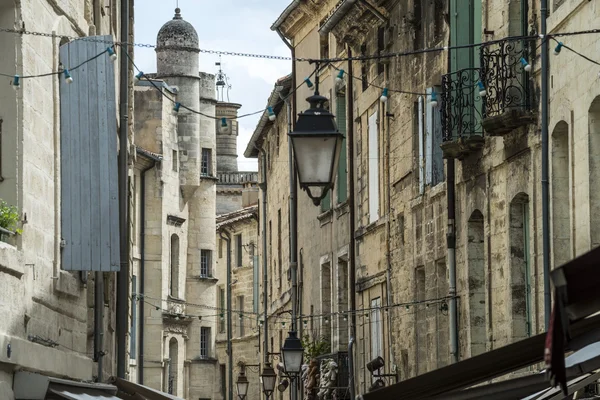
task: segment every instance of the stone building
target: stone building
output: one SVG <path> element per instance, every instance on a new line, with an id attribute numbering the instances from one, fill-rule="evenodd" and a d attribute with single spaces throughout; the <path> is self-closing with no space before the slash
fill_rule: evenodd
<path id="1" fill-rule="evenodd" d="M 259 302 L 259 284 L 260 280 L 258 258 L 257 224 L 258 220 L 257 191 L 244 198 L 243 208 L 217 217 L 217 231 L 218 255 L 216 259 L 217 297 L 217 325 L 216 342 L 217 354 L 223 379 L 222 394 L 223 398 L 229 398 L 227 392 L 231 387 L 236 395 L 235 383 L 241 364 L 257 367 L 260 361 L 259 324 L 258 314 L 262 308 Z M 246 373 L 250 382 L 247 399 L 259 400 L 262 396 L 262 388 L 258 380 L 258 374 L 246 369 Z M 227 373 L 230 369 L 228 343 L 231 343 L 232 367 L 232 382 L 227 377 Z M 230 240 L 230 266 L 227 265 L 227 240 Z M 227 280 L 228 271 L 231 279 Z M 230 305 L 227 304 L 230 297 Z"/>
<path id="2" fill-rule="evenodd" d="M 115 271 L 119 269 L 118 204 L 116 195 L 111 199 L 108 192 L 116 193 L 117 172 L 118 94 L 119 63 L 112 63 L 106 49 L 120 36 L 120 1 L 114 1 L 106 8 L 101 2 L 88 0 L 63 4 L 45 0 L 17 1 L 0 1 L 0 26 L 4 29 L 31 30 L 45 35 L 17 34 L 3 31 L 0 35 L 0 71 L 9 76 L 18 75 L 19 79 L 3 77 L 0 105 L 0 199 L 16 209 L 9 222 L 3 218 L 0 242 L 0 300 L 2 315 L 0 326 L 0 399 L 23 398 L 23 390 L 41 389 L 40 396 L 46 395 L 43 385 L 36 387 L 35 382 L 50 383 L 53 378 L 80 381 L 104 381 L 117 372 Z M 95 296 L 95 277 L 103 277 L 104 289 Z M 94 332 L 103 334 L 103 344 L 95 349 L 98 337 Z M 91 181 L 106 189 L 103 193 L 96 192 Z M 100 213 L 100 207 L 112 207 L 113 213 Z M 100 138 L 97 142 L 84 142 L 88 136 Z M 94 310 L 102 310 L 103 318 L 95 318 Z M 103 146 L 105 153 L 99 155 L 97 146 Z M 36 371 L 36 376 L 16 371 Z M 90 36 L 93 40 L 69 39 Z M 94 73 L 102 74 L 106 79 L 97 79 Z M 97 360 L 104 366 L 99 374 Z M 110 225 L 118 227 L 109 234 Z M 99 246 L 100 240 L 111 246 Z M 82 146 L 75 150 L 75 140 Z M 71 86 L 65 79 L 71 76 Z"/>
<path id="3" fill-rule="evenodd" d="M 364 364 L 379 355 L 385 359 L 384 371 L 403 380 L 544 331 L 544 291 L 543 278 L 540 113 L 539 3 L 529 1 L 506 3 L 499 7 L 490 1 L 465 6 L 456 1 L 412 2 L 299 1 L 292 2 L 272 27 L 290 40 L 294 57 L 311 58 L 362 56 L 415 51 L 403 56 L 329 64 L 317 73 L 323 83 L 343 69 L 345 82 L 320 86 L 331 103 L 336 89 L 354 85 L 343 112 L 335 108 L 339 126 L 352 109 L 347 125 L 353 134 L 355 206 L 356 285 L 348 294 L 356 293 L 357 314 L 356 374 L 359 391 L 368 391 L 373 379 Z M 550 61 L 550 208 L 551 266 L 557 266 L 597 245 L 595 223 L 596 192 L 595 135 L 597 114 L 597 73 L 580 56 L 564 50 Z M 594 2 L 552 2 L 548 20 L 549 33 L 576 31 L 597 25 L 599 10 Z M 303 230 L 322 219 L 303 209 L 299 230 L 299 243 L 310 243 L 316 229 Z M 563 40 L 582 54 L 598 45 L 596 35 L 576 35 Z M 294 77 L 296 85 L 312 73 L 313 64 L 296 61 Z M 272 177 L 267 190 L 288 191 L 287 179 Z M 309 90 L 305 85 L 296 92 L 297 111 L 303 110 Z M 269 208 L 287 207 L 284 197 L 269 194 Z M 268 157 L 273 155 L 272 144 L 261 142 Z M 317 244 L 305 247 L 317 255 L 322 247 Z M 519 40 L 501 38 L 532 35 L 533 39 Z M 313 268 L 323 273 L 323 263 L 312 262 Z M 446 45 L 471 47 L 441 51 Z M 452 309 L 454 293 L 458 310 L 454 319 Z M 473 44 L 495 40 L 481 47 Z M 417 52 L 436 48 L 440 51 Z"/>
<path id="4" fill-rule="evenodd" d="M 321 351 L 313 356 L 331 354 L 345 361 L 348 344 L 348 258 L 348 212 L 345 156 L 341 158 L 338 186 L 317 207 L 304 191 L 298 190 L 298 330 L 305 343 L 320 346 Z M 292 74 L 278 80 L 267 104 L 273 109 L 275 120 L 271 122 L 267 111 L 262 115 L 245 152 L 246 157 L 259 158 L 259 169 L 265 189 L 262 193 L 261 200 L 266 196 L 266 209 L 259 214 L 265 219 L 266 231 L 260 228 L 259 241 L 266 240 L 266 254 L 260 251 L 268 273 L 268 287 L 262 287 L 262 293 L 268 297 L 269 335 L 270 352 L 279 352 L 290 330 L 291 286 L 289 270 L 290 256 L 289 200 L 290 191 L 288 139 L 289 124 L 296 124 L 288 119 L 287 103 L 281 99 L 288 98 L 300 76 L 308 76 L 312 72 L 297 72 L 297 80 Z M 343 119 L 345 105 L 343 88 L 334 86 L 334 75 L 324 70 L 321 74 L 321 93 L 327 95 L 330 101 L 328 106 Z M 301 100 L 311 93 L 303 86 L 290 99 L 290 116 L 306 108 L 307 103 Z M 339 123 L 342 132 L 346 129 L 343 121 Z M 299 21 L 297 29 L 304 25 Z"/>
<path id="5" fill-rule="evenodd" d="M 216 322 L 208 316 L 213 315 L 212 306 L 216 301 L 215 253 L 216 177 L 215 88 L 214 76 L 199 71 L 198 35 L 192 25 L 182 19 L 181 11 L 177 8 L 174 18 L 161 28 L 157 37 L 157 74 L 147 74 L 135 87 L 135 122 L 137 155 L 133 180 L 133 203 L 135 207 L 132 238 L 134 245 L 134 292 L 138 294 L 134 302 L 136 332 L 133 336 L 135 341 L 131 348 L 137 372 L 131 379 L 155 389 L 187 399 L 212 398 L 219 393 L 219 379 L 215 348 Z"/>

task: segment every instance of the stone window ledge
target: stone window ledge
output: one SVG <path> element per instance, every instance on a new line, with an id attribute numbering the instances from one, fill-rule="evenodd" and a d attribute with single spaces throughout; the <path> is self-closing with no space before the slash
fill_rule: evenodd
<path id="1" fill-rule="evenodd" d="M 344 215 L 348 213 L 349 213 L 349 206 L 347 201 L 346 201 L 342 203 L 341 203 L 336 206 L 334 210 L 336 215 L 336 219 L 338 219 L 342 217 Z"/>
<path id="2" fill-rule="evenodd" d="M 190 276 L 189 278 L 193 280 L 202 281 L 210 283 L 214 283 L 218 282 L 218 279 L 214 277 L 206 277 L 198 275 L 194 275 L 196 276 Z"/>
<path id="3" fill-rule="evenodd" d="M 201 181 L 212 181 L 217 182 L 219 181 L 218 177 L 214 176 L 206 175 L 201 175 L 200 178 Z"/>
<path id="4" fill-rule="evenodd" d="M 317 216 L 317 218 L 320 222 L 320 226 L 322 227 L 327 224 L 332 222 L 333 211 L 334 210 L 330 209 L 326 211 Z"/>
<path id="5" fill-rule="evenodd" d="M 18 250 L 15 246 L 2 242 L 0 242 L 0 272 L 16 277 L 18 279 L 20 279 L 24 273 L 23 256 L 22 252 Z"/>
<path id="6" fill-rule="evenodd" d="M 188 361 L 191 363 L 203 363 L 216 364 L 218 361 L 218 359 L 213 357 L 197 357 Z"/>

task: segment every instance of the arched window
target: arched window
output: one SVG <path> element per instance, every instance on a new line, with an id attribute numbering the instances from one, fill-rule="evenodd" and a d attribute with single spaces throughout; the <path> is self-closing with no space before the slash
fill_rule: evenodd
<path id="1" fill-rule="evenodd" d="M 178 360 L 178 344 L 177 339 L 173 337 L 169 342 L 169 354 L 168 377 L 168 394 L 178 395 L 177 391 L 178 369 L 179 365 Z"/>
<path id="2" fill-rule="evenodd" d="M 551 183 L 552 197 L 552 230 L 553 243 L 552 247 L 553 257 L 553 267 L 558 267 L 571 259 L 571 238 L 570 213 L 569 156 L 568 127 L 567 122 L 561 121 L 556 125 L 552 134 L 552 145 L 551 149 L 552 163 L 552 179 Z"/>
<path id="3" fill-rule="evenodd" d="M 589 112 L 589 174 L 590 178 L 589 187 L 590 219 L 590 227 L 591 249 L 600 246 L 600 96 L 595 98 L 590 107 Z"/>
<path id="4" fill-rule="evenodd" d="M 529 230 L 529 199 L 527 194 L 523 193 L 518 193 L 510 203 L 509 217 L 510 265 L 511 312 L 513 321 L 512 338 L 515 341 L 531 336 L 531 318 L 530 289 L 531 285 L 530 280 L 530 250 L 529 241 L 530 237 Z"/>
<path id="5" fill-rule="evenodd" d="M 486 352 L 486 304 L 487 300 L 486 289 L 485 250 L 484 219 L 483 215 L 479 210 L 475 210 L 471 215 L 468 224 L 468 240 L 467 247 L 468 269 L 469 311 L 470 343 L 470 357 Z"/>
<path id="6" fill-rule="evenodd" d="M 179 296 L 179 239 L 177 235 L 173 234 L 171 237 L 171 248 L 170 271 L 170 281 L 169 294 L 173 297 L 178 298 Z"/>

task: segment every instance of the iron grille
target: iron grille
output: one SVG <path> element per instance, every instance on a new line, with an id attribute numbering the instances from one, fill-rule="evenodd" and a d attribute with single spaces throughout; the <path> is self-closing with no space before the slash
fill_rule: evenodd
<path id="1" fill-rule="evenodd" d="M 530 111 L 531 107 L 531 90 L 529 77 L 530 73 L 524 70 L 521 58 L 528 59 L 528 49 L 524 41 L 506 40 L 504 41 L 482 46 L 481 51 L 481 77 L 487 93 L 483 110 L 483 117 L 488 118 L 498 116 L 509 110 L 518 109 Z"/>
<path id="2" fill-rule="evenodd" d="M 478 83 L 480 79 L 480 72 L 478 68 L 462 69 L 442 76 L 442 134 L 444 142 L 456 140 L 473 136 L 483 136 L 483 128 L 481 124 L 482 114 L 482 99 L 479 93 Z"/>

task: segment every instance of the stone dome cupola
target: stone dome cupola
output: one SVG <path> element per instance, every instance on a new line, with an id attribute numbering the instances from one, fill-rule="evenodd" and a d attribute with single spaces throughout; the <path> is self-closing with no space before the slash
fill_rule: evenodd
<path id="1" fill-rule="evenodd" d="M 197 32 L 193 26 L 188 22 L 182 19 L 180 8 L 176 8 L 174 18 L 170 21 L 164 24 L 157 34 L 157 46 L 156 50 L 159 51 L 162 49 L 182 49 L 199 51 L 199 40 Z"/>

